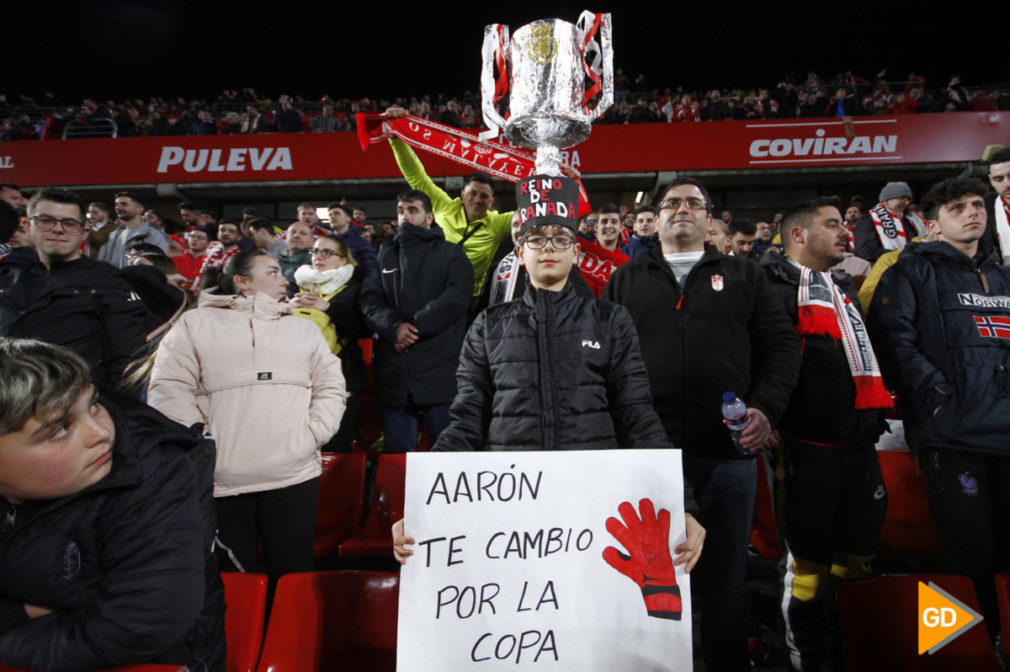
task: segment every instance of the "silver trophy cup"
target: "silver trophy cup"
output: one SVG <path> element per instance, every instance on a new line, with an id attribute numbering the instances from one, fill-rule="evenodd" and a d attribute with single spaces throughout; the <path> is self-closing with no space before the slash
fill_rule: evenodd
<path id="1" fill-rule="evenodd" d="M 597 14 L 585 11 L 575 25 L 559 19 L 538 20 L 517 29 L 510 40 L 508 27 L 501 24 L 488 25 L 485 29 L 481 83 L 483 117 L 494 135 L 502 127 L 508 139 L 520 146 L 536 148 L 536 174 L 560 175 L 561 149 L 576 145 L 589 138 L 592 121 L 613 104 L 613 55 L 610 14 Z M 502 117 L 496 108 L 507 92 L 510 114 L 508 120 Z M 600 97 L 591 108 L 589 103 L 598 93 Z"/>

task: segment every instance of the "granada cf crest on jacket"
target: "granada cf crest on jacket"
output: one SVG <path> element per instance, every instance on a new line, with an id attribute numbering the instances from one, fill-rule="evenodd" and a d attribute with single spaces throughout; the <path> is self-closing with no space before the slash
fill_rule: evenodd
<path id="1" fill-rule="evenodd" d="M 717 292 L 723 291 L 724 285 L 724 277 L 719 274 L 713 274 L 711 277 L 711 281 L 712 289 Z"/>

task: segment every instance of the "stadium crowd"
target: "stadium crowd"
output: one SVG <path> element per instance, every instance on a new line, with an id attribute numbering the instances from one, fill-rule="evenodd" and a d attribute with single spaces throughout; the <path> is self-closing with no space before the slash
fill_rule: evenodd
<path id="1" fill-rule="evenodd" d="M 250 89 L 224 90 L 215 100 L 158 97 L 102 101 L 89 97 L 76 105 L 48 91 L 39 101 L 25 94 L 10 99 L 0 94 L 0 140 L 59 139 L 71 127 L 68 137 L 108 137 L 114 133 L 118 137 L 284 132 L 331 132 L 355 130 L 355 113 L 380 111 L 394 104 L 407 108 L 411 114 L 458 128 L 477 128 L 483 126 L 479 95 L 468 91 L 461 96 L 431 95 L 390 101 L 365 97 L 360 99 L 280 95 L 273 99 Z M 944 83 L 930 83 L 912 71 L 904 81 L 888 81 L 886 69 L 870 80 L 847 72 L 826 76 L 810 71 L 804 79 L 789 77 L 770 87 L 689 90 L 682 86 L 657 88 L 644 74 L 631 79 L 619 68 L 615 75 L 615 103 L 597 123 L 611 124 L 708 121 L 1000 110 L 1010 109 L 1010 91 L 996 86 L 966 86 L 956 74 Z"/>
<path id="2" fill-rule="evenodd" d="M 110 203 L 85 203 L 73 192 L 48 186 L 29 194 L 9 182 L 0 187 L 0 495 L 7 511 L 0 535 L 0 662 L 34 669 L 97 668 L 139 661 L 185 663 L 193 670 L 223 670 L 219 568 L 280 575 L 312 569 L 320 451 L 352 452 L 360 419 L 377 408 L 383 437 L 372 449 L 392 454 L 416 450 L 422 425 L 432 450 L 577 449 L 673 446 L 684 450 L 686 541 L 676 549 L 677 563 L 693 569 L 707 670 L 748 669 L 747 555 L 757 490 L 757 452 L 776 465 L 786 554 L 782 610 L 789 661 L 796 670 L 814 670 L 839 657 L 825 610 L 835 577 L 871 576 L 888 497 L 874 450 L 897 392 L 909 448 L 919 457 L 945 569 L 973 579 L 993 638 L 999 621 L 992 576 L 1010 568 L 1004 530 L 1010 514 L 1010 368 L 1010 149 L 988 157 L 989 182 L 951 177 L 917 195 L 901 180 L 884 184 L 873 200 L 820 198 L 784 207 L 767 222 L 715 212 L 705 184 L 682 176 L 663 189 L 655 205 L 588 204 L 578 216 L 495 211 L 493 181 L 475 172 L 457 196 L 436 186 L 411 148 L 391 138 L 391 151 L 409 187 L 395 196 L 397 219 L 376 228 L 360 207 L 334 199 L 321 220 L 313 203 L 301 203 L 283 230 L 248 208 L 240 221 L 184 201 L 173 214 L 150 210 L 136 193 L 122 192 Z M 1004 104 L 1003 97 L 970 94 L 954 78 L 943 93 L 929 95 L 915 76 L 902 88 L 846 76 L 822 86 L 816 77 L 739 98 L 673 93 L 632 101 L 649 83 L 618 79 L 621 105 L 610 122 L 676 120 L 677 106 L 698 107 L 694 119 L 850 114 Z M 355 111 L 376 108 L 369 100 L 324 102 L 321 116 L 308 117 L 319 105 L 282 97 L 271 120 L 252 90 L 225 93 L 215 106 L 191 102 L 85 106 L 140 134 L 200 127 L 209 132 L 348 130 Z M 393 117 L 416 111 L 456 125 L 476 124 L 473 100 L 402 102 L 386 110 Z M 746 402 L 745 428 L 731 435 L 719 411 L 727 390 Z M 407 560 L 411 541 L 401 526 L 394 534 L 396 558 Z M 138 609 L 150 615 L 124 632 L 121 619 Z M 213 500 L 192 478 L 213 473 Z M 555 412 L 547 413 L 531 390 L 534 381 Z M 374 353 L 374 378 L 369 378 L 362 346 Z M 147 502 L 136 519 L 113 506 L 132 507 Z M 205 538 L 215 516 L 214 557 Z M 650 586 L 654 594 L 674 594 L 667 584 Z"/>

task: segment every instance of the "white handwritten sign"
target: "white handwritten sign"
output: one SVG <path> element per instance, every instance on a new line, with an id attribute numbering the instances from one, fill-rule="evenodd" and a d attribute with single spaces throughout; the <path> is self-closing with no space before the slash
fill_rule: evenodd
<path id="1" fill-rule="evenodd" d="M 680 567 L 672 567 L 673 549 L 685 539 L 680 450 L 610 450 L 604 451 L 429 453 L 407 454 L 404 531 L 419 542 L 401 573 L 397 659 L 399 671 L 514 670 L 684 670 L 692 667 L 690 584 Z"/>

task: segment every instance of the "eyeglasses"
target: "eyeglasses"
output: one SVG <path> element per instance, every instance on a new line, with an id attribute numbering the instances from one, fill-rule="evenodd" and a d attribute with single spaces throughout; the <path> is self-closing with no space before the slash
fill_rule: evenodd
<path id="1" fill-rule="evenodd" d="M 688 208 L 694 210 L 707 209 L 707 205 L 704 200 L 694 197 L 684 199 L 682 198 L 672 198 L 662 201 L 659 205 L 660 210 L 668 208 L 679 209 L 685 202 Z"/>
<path id="2" fill-rule="evenodd" d="M 549 242 L 554 248 L 559 251 L 566 250 L 572 246 L 575 241 L 574 237 L 564 234 L 549 237 L 540 235 L 533 235 L 527 236 L 521 241 L 531 249 L 535 250 L 544 249 Z"/>
<path id="3" fill-rule="evenodd" d="M 326 259 L 331 258 L 335 256 L 344 257 L 336 251 L 326 248 L 313 248 L 310 253 L 311 256 L 321 256 Z"/>
<path id="4" fill-rule="evenodd" d="M 71 218 L 58 218 L 47 215 L 36 215 L 29 218 L 34 222 L 38 229 L 44 232 L 51 231 L 58 222 L 65 233 L 76 233 L 80 231 L 83 225 L 81 221 Z"/>

